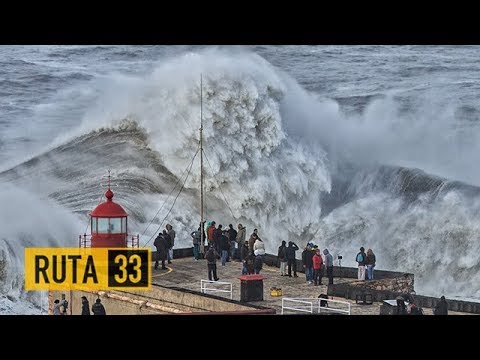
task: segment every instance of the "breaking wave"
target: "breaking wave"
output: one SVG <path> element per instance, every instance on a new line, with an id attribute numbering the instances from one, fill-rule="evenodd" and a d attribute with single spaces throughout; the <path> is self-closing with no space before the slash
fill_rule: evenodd
<path id="1" fill-rule="evenodd" d="M 428 174 L 415 168 L 388 164 L 387 159 L 362 146 L 390 130 L 386 127 L 355 141 L 355 130 L 365 135 L 368 128 L 348 124 L 336 101 L 318 98 L 302 89 L 293 79 L 256 54 L 237 49 L 229 50 L 210 49 L 165 59 L 157 63 L 153 72 L 140 76 L 116 74 L 93 81 L 99 96 L 75 128 L 58 137 L 40 153 L 0 173 L 0 200 L 3 204 L 18 203 L 18 209 L 3 208 L 0 219 L 3 231 L 0 240 L 0 274 L 4 296 L 40 305 L 41 297 L 23 292 L 23 248 L 27 246 L 77 246 L 78 235 L 87 232 L 88 214 L 102 199 L 107 169 L 113 172 L 115 198 L 131 216 L 129 226 L 130 232 L 141 234 L 140 244 L 149 246 L 174 200 L 169 194 L 184 174 L 197 150 L 200 121 L 200 73 L 203 77 L 203 114 L 205 153 L 206 218 L 225 225 L 241 222 L 247 226 L 247 234 L 257 227 L 269 253 L 275 253 L 281 240 L 294 240 L 301 246 L 311 240 L 339 255 L 344 255 L 344 265 L 354 265 L 354 255 L 360 246 L 371 247 L 376 252 L 379 268 L 415 272 L 417 290 L 436 295 L 441 293 L 480 297 L 480 288 L 473 286 L 478 283 L 479 187 Z M 183 191 L 167 220 L 177 231 L 176 247 L 191 246 L 190 233 L 199 223 L 199 163 L 198 157 Z M 393 100 L 388 97 L 367 105 L 366 116 L 374 116 Z M 388 145 L 379 140 L 380 151 Z M 163 212 L 156 213 L 164 202 Z"/>

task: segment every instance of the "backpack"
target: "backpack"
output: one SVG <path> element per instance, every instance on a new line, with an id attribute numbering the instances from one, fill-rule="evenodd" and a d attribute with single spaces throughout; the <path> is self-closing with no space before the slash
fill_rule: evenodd
<path id="1" fill-rule="evenodd" d="M 209 250 L 206 255 L 206 257 L 207 261 L 213 263 L 215 260 L 215 254 L 213 250 Z"/>
<path id="2" fill-rule="evenodd" d="M 359 253 L 357 256 L 357 257 L 356 261 L 360 263 L 363 262 L 364 262 L 363 256 L 362 253 Z"/>

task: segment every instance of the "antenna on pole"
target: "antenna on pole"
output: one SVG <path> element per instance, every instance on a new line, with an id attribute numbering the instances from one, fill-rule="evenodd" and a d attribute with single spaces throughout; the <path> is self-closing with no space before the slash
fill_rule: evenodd
<path id="1" fill-rule="evenodd" d="M 200 96 L 201 100 L 200 107 L 200 188 L 201 186 L 200 193 L 200 210 L 201 220 L 200 224 L 201 242 L 202 249 L 205 241 L 204 236 L 204 205 L 203 182 L 203 77 L 200 73 Z"/>
<path id="2" fill-rule="evenodd" d="M 111 176 L 111 171 L 109 168 L 108 173 L 108 175 L 106 176 L 102 176 L 102 178 L 107 178 L 107 184 L 101 184 L 99 185 L 104 186 L 106 185 L 108 188 L 108 190 L 110 190 L 112 186 L 119 186 L 116 184 L 111 184 L 111 180 L 112 174 Z"/>

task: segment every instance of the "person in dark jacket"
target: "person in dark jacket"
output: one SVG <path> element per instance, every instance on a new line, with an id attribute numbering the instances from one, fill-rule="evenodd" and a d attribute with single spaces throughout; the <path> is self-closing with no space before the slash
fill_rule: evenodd
<path id="1" fill-rule="evenodd" d="M 171 260 L 173 255 L 173 242 L 172 238 L 165 228 L 162 234 L 162 236 L 166 239 L 166 243 L 167 247 L 166 252 L 168 263 L 171 264 Z"/>
<path id="2" fill-rule="evenodd" d="M 242 275 L 248 274 L 248 268 L 247 259 L 249 255 L 249 251 L 248 242 L 243 242 L 243 244 L 240 250 L 240 256 L 243 266 L 242 271 Z"/>
<path id="3" fill-rule="evenodd" d="M 314 273 L 313 268 L 313 260 L 312 260 L 315 253 L 311 248 L 311 244 L 309 242 L 302 253 L 302 263 L 305 271 L 306 281 L 309 285 L 313 283 L 313 277 Z"/>
<path id="4" fill-rule="evenodd" d="M 221 240 L 220 239 L 223 233 L 222 226 L 220 223 L 217 228 L 213 231 L 213 239 L 215 248 L 218 254 L 221 254 L 221 249 L 220 244 Z"/>
<path id="5" fill-rule="evenodd" d="M 250 275 L 250 274 L 254 274 L 255 270 L 255 258 L 256 258 L 254 254 L 249 251 L 245 261 L 245 265 L 247 270 L 247 274 Z"/>
<path id="6" fill-rule="evenodd" d="M 85 297 L 87 296 L 83 296 L 81 297 L 82 301 L 82 310 L 81 315 L 91 315 L 90 312 L 90 306 L 87 298 Z"/>
<path id="7" fill-rule="evenodd" d="M 219 250 L 221 251 L 221 258 L 222 266 L 225 266 L 228 256 L 228 252 L 230 248 L 230 245 L 229 240 L 227 236 L 227 231 L 223 231 L 221 235 L 217 238 Z M 220 224 L 219 227 L 221 226 Z"/>
<path id="8" fill-rule="evenodd" d="M 261 255 L 256 255 L 254 259 L 254 268 L 255 274 L 260 274 L 260 272 L 263 266 L 263 256 Z"/>
<path id="9" fill-rule="evenodd" d="M 288 265 L 288 276 L 292 278 L 291 272 L 293 266 L 294 277 L 298 277 L 297 273 L 295 252 L 299 249 L 297 245 L 293 242 L 289 241 L 288 246 L 286 250 L 286 253 Z"/>
<path id="10" fill-rule="evenodd" d="M 279 262 L 280 262 L 280 268 L 281 276 L 286 276 L 287 274 L 286 269 L 287 265 L 287 261 L 286 250 L 287 249 L 286 245 L 286 241 L 282 241 L 281 245 L 278 249 L 277 257 Z"/>
<path id="11" fill-rule="evenodd" d="M 163 262 L 162 263 L 162 268 L 163 270 L 167 269 L 165 265 L 165 260 L 167 260 L 167 258 L 168 244 L 166 239 L 162 233 L 160 233 L 157 237 L 154 242 L 154 246 L 156 247 L 157 251 L 156 259 L 154 269 L 158 269 L 159 261 Z"/>
<path id="12" fill-rule="evenodd" d="M 169 245 L 170 245 L 168 249 L 167 254 L 168 263 L 171 264 L 171 260 L 173 259 L 173 249 L 175 241 L 176 233 L 173 229 L 172 225 L 168 224 L 166 224 L 166 230 L 164 230 L 164 235 L 165 233 L 168 235 Z"/>
<path id="13" fill-rule="evenodd" d="M 373 280 L 374 278 L 374 268 L 376 263 L 376 259 L 375 255 L 372 250 L 373 249 L 368 249 L 366 255 L 366 261 L 368 280 Z"/>
<path id="14" fill-rule="evenodd" d="M 237 258 L 238 258 L 236 246 L 237 243 L 236 242 L 237 231 L 234 229 L 232 224 L 229 224 L 228 235 L 229 240 L 230 244 L 230 249 L 229 256 L 227 259 L 227 261 L 236 259 Z"/>
<path id="15" fill-rule="evenodd" d="M 396 299 L 396 304 L 397 302 L 396 309 L 396 314 L 399 315 L 407 315 L 407 310 L 405 302 L 405 300 L 402 296 L 398 296 Z"/>
<path id="16" fill-rule="evenodd" d="M 94 315 L 106 315 L 106 312 L 104 307 L 102 303 L 100 298 L 97 298 L 95 303 L 92 307 L 92 311 Z"/>
<path id="17" fill-rule="evenodd" d="M 218 254 L 214 246 L 210 246 L 205 255 L 205 259 L 207 260 L 208 276 L 209 280 L 212 281 L 218 281 L 219 279 L 217 276 L 217 272 L 216 261 Z"/>
<path id="18" fill-rule="evenodd" d="M 441 296 L 440 300 L 436 305 L 434 309 L 434 315 L 448 315 L 448 304 L 445 298 L 445 296 Z"/>

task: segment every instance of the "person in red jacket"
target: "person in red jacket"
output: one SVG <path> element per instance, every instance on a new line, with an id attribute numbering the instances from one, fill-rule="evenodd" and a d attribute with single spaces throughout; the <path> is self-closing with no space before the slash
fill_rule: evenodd
<path id="1" fill-rule="evenodd" d="M 319 248 L 317 248 L 314 255 L 312 261 L 313 259 L 314 279 L 314 286 L 321 285 L 322 281 L 323 271 L 323 260 Z"/>
<path id="2" fill-rule="evenodd" d="M 207 229 L 207 238 L 209 247 L 211 247 L 213 245 L 214 241 L 214 237 L 213 234 L 215 229 L 216 231 L 215 223 L 216 225 L 215 221 L 212 221 L 210 225 Z"/>

